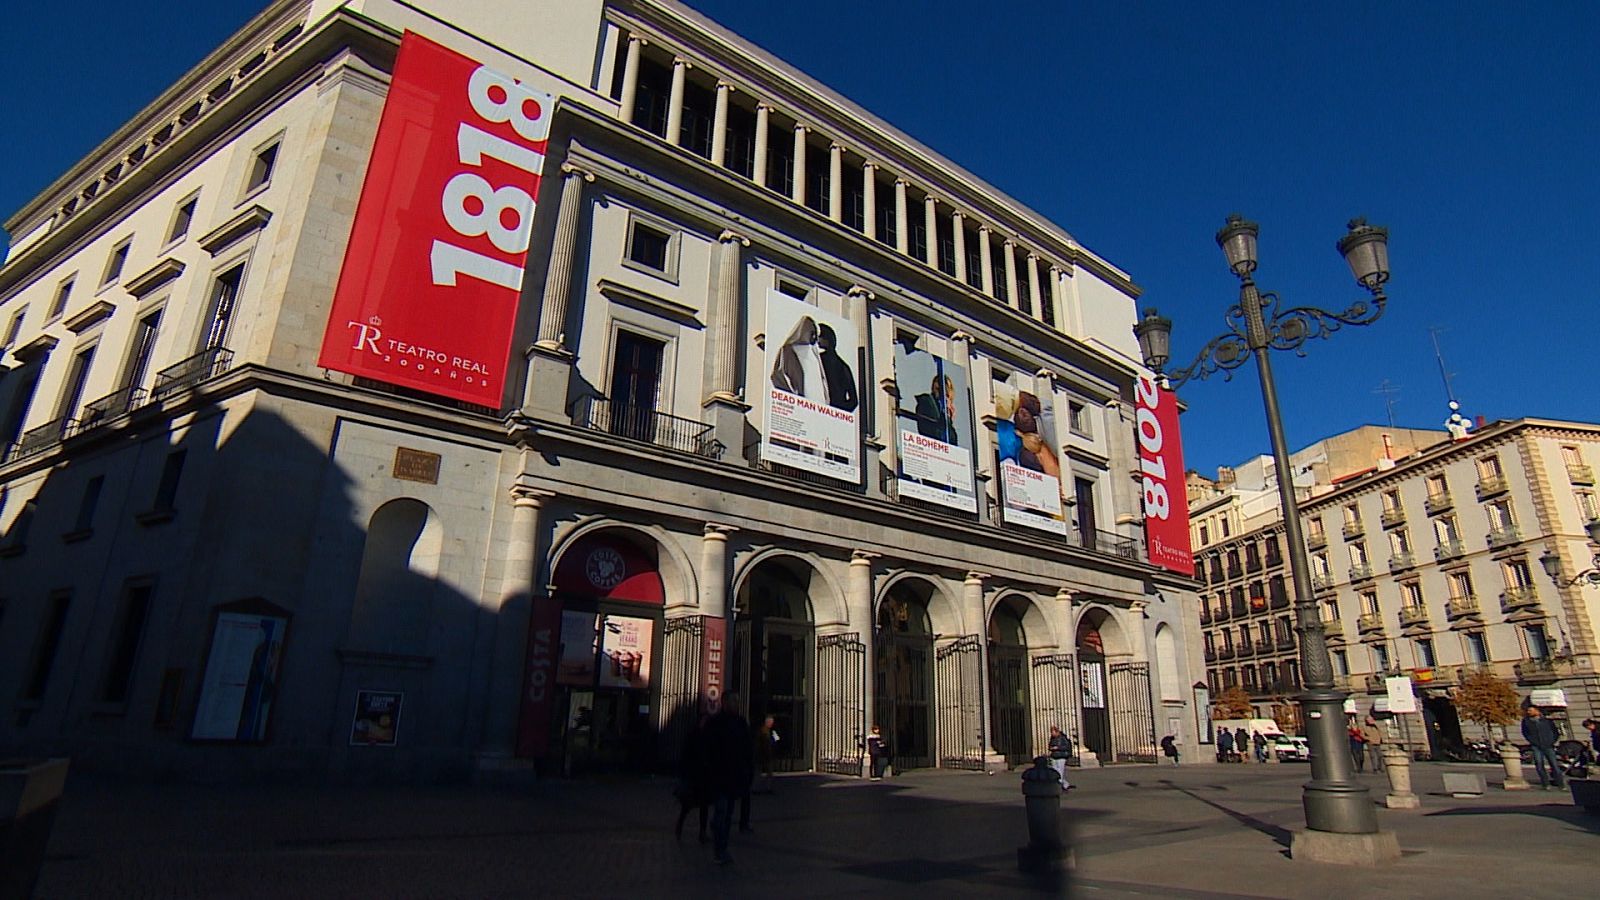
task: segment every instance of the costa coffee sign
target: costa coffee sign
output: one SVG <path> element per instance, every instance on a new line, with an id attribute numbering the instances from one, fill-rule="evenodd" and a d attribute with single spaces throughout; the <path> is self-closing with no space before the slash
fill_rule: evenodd
<path id="1" fill-rule="evenodd" d="M 1136 389 L 1136 425 L 1142 480 L 1143 505 L 1149 562 L 1187 576 L 1193 576 L 1193 556 L 1190 542 L 1186 492 L 1176 397 L 1172 391 L 1162 389 L 1151 377 L 1140 375 Z"/>
<path id="2" fill-rule="evenodd" d="M 358 205 L 319 359 L 322 367 L 486 406 L 500 407 L 554 98 L 409 31 L 402 42 Z"/>

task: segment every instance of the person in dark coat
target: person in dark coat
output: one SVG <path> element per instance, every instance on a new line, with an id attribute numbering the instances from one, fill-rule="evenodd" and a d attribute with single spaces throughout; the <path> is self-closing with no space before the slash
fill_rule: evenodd
<path id="1" fill-rule="evenodd" d="M 1235 750 L 1241 762 L 1248 761 L 1250 749 L 1249 735 L 1242 726 L 1235 730 L 1233 742 Z"/>
<path id="2" fill-rule="evenodd" d="M 734 803 L 749 792 L 754 772 L 753 751 L 748 723 L 737 709 L 735 695 L 725 695 L 720 709 L 708 722 L 705 730 L 707 783 L 712 801 L 712 831 L 714 856 L 719 865 L 733 862 L 728 850 Z"/>
<path id="3" fill-rule="evenodd" d="M 1554 722 L 1544 717 L 1539 707 L 1531 706 L 1526 709 L 1526 716 L 1521 724 L 1522 736 L 1529 742 L 1536 770 L 1543 790 L 1560 789 L 1564 786 L 1562 771 L 1556 757 L 1555 748 L 1560 739 L 1560 733 Z"/>
<path id="4" fill-rule="evenodd" d="M 681 805 L 675 828 L 675 837 L 680 839 L 686 818 L 692 810 L 698 811 L 698 838 L 701 843 L 706 843 L 709 839 L 707 828 L 711 799 L 707 782 L 705 731 L 708 717 L 702 717 L 685 738 L 679 766 L 679 780 L 673 792 Z"/>
<path id="5" fill-rule="evenodd" d="M 1180 754 L 1174 736 L 1169 734 L 1163 737 L 1160 742 L 1160 747 L 1164 755 L 1171 759 L 1175 766 L 1179 764 L 1179 758 Z"/>
<path id="6" fill-rule="evenodd" d="M 1219 762 L 1229 762 L 1232 756 L 1234 745 L 1233 733 L 1226 729 L 1220 729 L 1217 735 L 1218 759 Z"/>
<path id="7" fill-rule="evenodd" d="M 858 404 L 855 377 L 850 367 L 837 352 L 838 339 L 832 327 L 826 324 L 819 324 L 817 341 L 826 387 L 827 402 L 831 407 L 852 412 Z"/>

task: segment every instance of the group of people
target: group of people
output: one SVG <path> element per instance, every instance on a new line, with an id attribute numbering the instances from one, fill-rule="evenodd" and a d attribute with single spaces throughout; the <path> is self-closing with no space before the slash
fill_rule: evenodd
<path id="1" fill-rule="evenodd" d="M 1216 736 L 1217 758 L 1220 763 L 1239 763 L 1248 761 L 1253 750 L 1255 762 L 1266 763 L 1269 759 L 1269 739 L 1259 731 L 1249 733 L 1241 726 L 1231 732 L 1225 728 L 1219 729 Z"/>
<path id="2" fill-rule="evenodd" d="M 780 739 L 773 716 L 766 716 L 753 730 L 737 707 L 737 697 L 726 694 L 716 712 L 703 718 L 686 738 L 680 763 L 680 777 L 674 792 L 680 805 L 674 836 L 680 837 L 689 812 L 699 811 L 699 841 L 707 842 L 708 815 L 715 862 L 724 865 L 732 863 L 729 847 L 735 801 L 739 807 L 739 831 L 750 834 L 751 793 L 772 793 L 772 762 Z M 758 769 L 763 779 L 761 791 L 753 790 Z"/>
<path id="3" fill-rule="evenodd" d="M 1383 771 L 1382 746 L 1385 736 L 1383 728 L 1372 715 L 1367 715 L 1364 724 L 1358 724 L 1353 716 L 1348 720 L 1347 733 L 1352 760 L 1357 772 L 1366 772 L 1366 760 L 1370 756 L 1374 772 Z"/>

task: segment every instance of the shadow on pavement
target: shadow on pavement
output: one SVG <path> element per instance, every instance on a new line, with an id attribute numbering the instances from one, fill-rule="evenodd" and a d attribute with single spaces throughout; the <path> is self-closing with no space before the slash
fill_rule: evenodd
<path id="1" fill-rule="evenodd" d="M 1177 785 L 1166 779 L 1161 779 L 1157 781 L 1169 790 L 1174 790 L 1221 812 L 1238 822 L 1271 838 L 1285 849 L 1289 849 L 1292 839 L 1292 834 L 1288 829 L 1223 805 L 1200 795 L 1190 789 Z"/>
<path id="2" fill-rule="evenodd" d="M 1462 807 L 1426 813 L 1426 817 L 1525 815 L 1529 815 L 1564 822 L 1579 830 L 1585 830 L 1600 835 L 1600 817 L 1588 815 L 1579 807 L 1552 803 L 1551 804 L 1484 807 Z"/>

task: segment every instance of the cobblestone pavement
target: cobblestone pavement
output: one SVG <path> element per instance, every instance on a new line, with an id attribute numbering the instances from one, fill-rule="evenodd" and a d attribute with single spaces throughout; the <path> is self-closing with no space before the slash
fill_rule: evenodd
<path id="1" fill-rule="evenodd" d="M 39 897 L 368 897 L 419 898 L 728 896 L 732 897 L 899 896 L 929 897 L 1066 892 L 1063 885 L 1028 880 L 1016 870 L 1016 848 L 1027 840 L 1018 776 L 915 771 L 878 783 L 805 775 L 780 777 L 775 796 L 755 796 L 754 835 L 735 835 L 733 866 L 717 868 L 689 825 L 681 843 L 670 832 L 676 809 L 668 780 L 548 781 L 525 788 L 207 786 L 135 784 L 74 776 L 63 801 L 40 886 Z M 1304 764 L 1256 766 L 1115 767 L 1073 772 L 1077 787 L 1062 804 L 1079 860 L 1071 895 L 1086 898 L 1185 897 L 1558 897 L 1588 891 L 1593 885 L 1600 817 L 1584 817 L 1565 793 L 1503 793 L 1490 766 L 1475 768 L 1491 779 L 1490 793 L 1472 800 L 1443 796 L 1440 766 L 1414 766 L 1422 811 L 1379 811 L 1381 825 L 1397 832 L 1406 857 L 1378 870 L 1361 870 L 1293 862 L 1285 854 L 1288 830 L 1301 824 L 1300 785 L 1308 776 Z M 1382 797 L 1381 778 L 1367 775 L 1376 799 Z"/>

